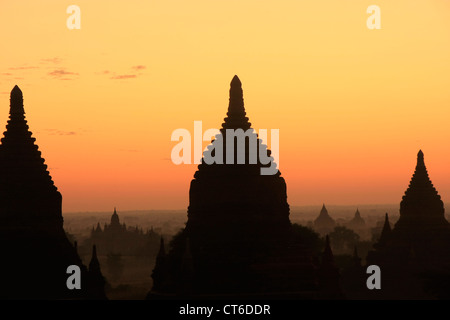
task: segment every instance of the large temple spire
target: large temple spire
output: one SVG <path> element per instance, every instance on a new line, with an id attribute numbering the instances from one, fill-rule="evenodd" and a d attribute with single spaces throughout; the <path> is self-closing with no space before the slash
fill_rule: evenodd
<path id="1" fill-rule="evenodd" d="M 87 290 L 67 290 L 64 284 L 67 277 L 66 270 L 69 265 L 79 265 L 82 273 L 82 287 L 88 289 L 92 283 L 87 277 L 88 271 L 81 261 L 74 246 L 69 242 L 63 228 L 62 205 L 62 197 L 53 182 L 41 153 L 30 130 L 25 117 L 23 102 L 23 94 L 19 87 L 15 86 L 11 91 L 10 100 L 9 119 L 0 146 L 0 250 L 9 262 L 0 264 L 0 281 L 1 285 L 0 298 L 17 299 L 56 299 L 87 298 Z M 28 271 L 30 265 L 33 266 L 33 274 Z M 105 292 L 101 287 L 97 292 Z"/>
<path id="2" fill-rule="evenodd" d="M 432 218 L 434 217 L 444 220 L 444 207 L 440 196 L 430 180 L 424 160 L 424 154 L 420 149 L 417 155 L 417 162 L 416 167 L 408 188 L 405 192 L 400 207 L 400 221 L 407 217 L 417 216 L 426 219 Z"/>

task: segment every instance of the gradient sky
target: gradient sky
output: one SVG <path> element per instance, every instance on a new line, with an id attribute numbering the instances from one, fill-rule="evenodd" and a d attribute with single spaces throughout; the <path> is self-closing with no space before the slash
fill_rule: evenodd
<path id="1" fill-rule="evenodd" d="M 337 0 L 213 0 L 152 0 L 104 1 L 23 0 L 0 2 L 0 125 L 7 125 L 10 91 L 16 83 L 23 91 L 27 119 L 56 184 L 63 196 L 63 211 L 120 210 L 145 209 L 174 209 L 187 207 L 189 185 L 197 165 L 174 165 L 170 159 L 171 150 L 176 143 L 170 141 L 171 132 L 179 127 L 193 131 L 193 120 L 203 120 L 203 129 L 220 127 L 227 110 L 229 83 L 236 73 L 243 83 L 246 111 L 255 129 L 280 129 L 280 170 L 288 186 L 288 201 L 291 205 L 399 203 L 413 172 L 418 150 L 422 148 L 431 178 L 445 202 L 450 200 L 450 2 L 446 0 L 399 0 L 393 1 Z M 370 30 L 366 27 L 367 7 L 373 3 L 381 7 L 381 30 Z M 81 30 L 70 30 L 66 27 L 67 7 L 76 3 L 81 9 Z"/>

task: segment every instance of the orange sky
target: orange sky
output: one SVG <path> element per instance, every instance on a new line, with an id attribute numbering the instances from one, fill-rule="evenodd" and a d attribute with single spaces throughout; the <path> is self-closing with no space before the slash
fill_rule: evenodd
<path id="1" fill-rule="evenodd" d="M 288 187 L 288 200 L 291 205 L 398 203 L 413 173 L 417 151 L 422 148 L 431 178 L 445 201 L 450 201 L 450 89 L 450 3 L 445 0 L 398 0 L 394 1 L 336 0 L 307 1 L 289 0 L 212 0 L 92 1 L 1 1 L 0 15 L 0 124 L 6 125 L 10 91 L 16 83 L 23 89 L 27 118 L 55 182 L 62 194 L 64 211 L 110 210 L 116 205 L 119 210 L 185 208 L 188 203 L 189 184 L 196 169 L 195 165 L 174 165 L 170 160 L 171 149 L 177 143 L 169 141 L 172 131 L 178 128 L 193 130 L 193 120 L 203 120 L 203 128 L 219 128 L 227 111 L 229 83 L 235 73 L 242 80 L 247 113 L 255 129 L 279 129 L 281 170 Z M 370 30 L 366 27 L 367 7 L 375 3 L 381 7 L 381 30 Z M 76 3 L 81 9 L 81 30 L 68 30 L 66 7 Z"/>

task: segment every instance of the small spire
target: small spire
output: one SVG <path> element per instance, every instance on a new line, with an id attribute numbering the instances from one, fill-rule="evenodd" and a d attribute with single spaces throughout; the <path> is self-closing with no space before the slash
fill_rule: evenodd
<path id="1" fill-rule="evenodd" d="M 90 272 L 95 271 L 99 271 L 100 269 L 100 265 L 99 261 L 97 257 L 97 253 L 96 246 L 94 243 L 93 248 L 91 260 L 89 264 L 89 270 Z"/>
<path id="2" fill-rule="evenodd" d="M 229 110 L 228 108 L 229 113 L 234 113 L 245 114 L 243 98 L 243 95 L 242 84 L 240 80 L 237 75 L 235 75 L 232 80 L 230 84 L 230 95 Z"/>
<path id="3" fill-rule="evenodd" d="M 331 248 L 330 244 L 329 235 L 326 235 L 325 250 L 324 248 L 323 256 L 322 265 L 334 265 L 334 257 Z"/>
<path id="4" fill-rule="evenodd" d="M 111 225 L 116 225 L 116 226 L 120 225 L 120 220 L 116 210 L 116 207 L 114 207 L 114 211 L 112 216 L 111 217 Z"/>
<path id="5" fill-rule="evenodd" d="M 387 243 L 392 232 L 391 227 L 389 222 L 388 213 L 386 213 L 385 216 L 385 220 L 383 228 L 378 242 L 378 247 L 384 247 Z"/>
<path id="6" fill-rule="evenodd" d="M 89 264 L 88 277 L 89 275 L 88 282 L 88 286 L 89 298 L 97 300 L 103 299 L 107 299 L 104 290 L 105 280 L 102 274 L 99 261 L 97 257 L 96 245 L 94 243 L 93 247 L 91 260 Z"/>
<path id="7" fill-rule="evenodd" d="M 160 244 L 160 248 L 158 254 L 158 258 L 163 257 L 165 257 L 166 254 L 165 253 L 164 238 L 161 236 Z"/>
<path id="8" fill-rule="evenodd" d="M 246 114 L 244 106 L 242 84 L 240 80 L 236 74 L 232 80 L 230 84 L 229 99 L 229 103 L 227 115 L 223 124 L 223 129 L 236 129 L 240 128 L 246 130 L 251 127 L 251 123 L 248 122 L 248 117 L 245 116 Z"/>
<path id="9" fill-rule="evenodd" d="M 24 113 L 23 100 L 23 95 L 21 89 L 16 85 L 12 90 L 10 96 L 10 115 L 16 115 L 23 116 L 25 112 Z"/>
<path id="10" fill-rule="evenodd" d="M 320 212 L 320 215 L 318 216 L 322 216 L 324 215 L 328 216 L 328 212 L 325 206 L 325 204 L 323 204 L 323 206 Z"/>
<path id="11" fill-rule="evenodd" d="M 382 232 L 383 234 L 383 232 L 389 234 L 391 233 L 391 228 L 389 220 L 388 213 L 386 213 L 385 216 L 385 220 Z"/>
<path id="12" fill-rule="evenodd" d="M 360 213 L 358 207 L 355 213 L 355 217 L 360 217 Z"/>
<path id="13" fill-rule="evenodd" d="M 422 151 L 423 150 L 419 150 L 417 157 L 417 166 L 425 166 L 424 159 L 424 155 Z"/>
<path id="14" fill-rule="evenodd" d="M 231 87 L 236 86 L 242 87 L 241 86 L 242 84 L 240 80 L 236 74 L 232 79 L 231 83 L 230 84 Z"/>

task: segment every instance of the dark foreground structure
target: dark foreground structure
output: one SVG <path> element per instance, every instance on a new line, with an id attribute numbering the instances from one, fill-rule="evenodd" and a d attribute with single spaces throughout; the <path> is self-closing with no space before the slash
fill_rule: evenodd
<path id="1" fill-rule="evenodd" d="M 382 277 L 382 289 L 372 292 L 371 298 L 390 299 L 407 299 L 450 298 L 448 291 L 450 287 L 450 226 L 444 215 L 444 206 L 440 196 L 430 180 L 424 161 L 424 153 L 420 150 L 417 156 L 417 164 L 409 186 L 405 193 L 400 204 L 400 217 L 392 230 L 387 215 L 381 236 L 373 251 L 369 252 L 367 259 L 368 264 L 374 264 L 380 266 Z"/>
<path id="2" fill-rule="evenodd" d="M 208 148 L 191 183 L 189 195 L 188 220 L 185 229 L 173 239 L 168 254 L 162 242 L 153 275 L 154 285 L 147 298 L 151 299 L 172 298 L 299 298 L 314 299 L 342 297 L 339 285 L 339 276 L 328 241 L 322 260 L 319 252 L 323 248 L 317 235 L 308 229 L 290 223 L 285 181 L 279 171 L 271 175 L 261 175 L 261 169 L 275 165 L 272 158 L 264 164 L 260 156 L 253 164 L 249 159 L 254 154 L 270 156 L 271 153 L 254 132 L 244 109 L 243 94 L 240 79 L 236 75 L 231 82 L 228 112 L 219 134 Z M 235 137 L 233 146 L 226 133 L 226 129 L 241 130 L 248 133 L 245 139 L 245 159 L 244 163 L 238 163 L 239 139 Z M 222 158 L 224 163 L 207 164 L 206 156 Z M 234 148 L 234 164 L 226 163 L 227 156 Z"/>
<path id="3" fill-rule="evenodd" d="M 0 249 L 2 260 L 0 267 L 0 299 L 105 299 L 104 282 L 94 248 L 89 271 L 82 263 L 74 246 L 69 242 L 63 229 L 63 219 L 61 210 L 62 198 L 51 178 L 34 138 L 29 130 L 25 116 L 22 92 L 16 85 L 11 92 L 9 120 L 0 145 Z M 81 290 L 69 290 L 66 283 L 69 276 L 66 272 L 69 265 L 78 265 L 81 269 Z"/>

